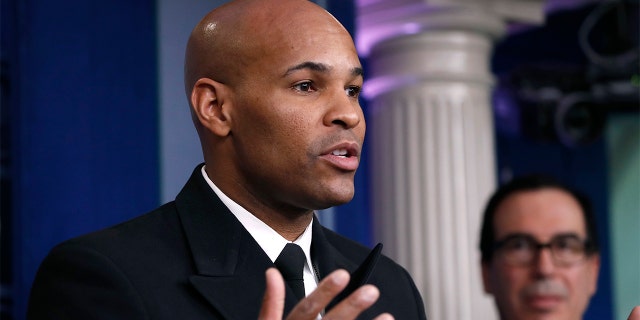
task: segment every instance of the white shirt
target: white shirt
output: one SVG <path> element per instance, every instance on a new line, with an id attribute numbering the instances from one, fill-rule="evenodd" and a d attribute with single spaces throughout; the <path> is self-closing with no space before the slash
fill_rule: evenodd
<path id="1" fill-rule="evenodd" d="M 283 237 L 270 227 L 227 196 L 210 180 L 205 171 L 205 166 L 200 169 L 205 180 L 216 194 L 251 235 L 273 262 L 275 261 L 282 250 L 289 241 Z M 312 238 L 312 233 L 311 229 L 313 221 L 312 220 L 301 235 L 293 242 L 301 247 L 306 257 L 306 261 L 303 272 L 305 295 L 308 295 L 317 288 L 317 279 L 313 271 L 310 255 L 310 249 Z"/>

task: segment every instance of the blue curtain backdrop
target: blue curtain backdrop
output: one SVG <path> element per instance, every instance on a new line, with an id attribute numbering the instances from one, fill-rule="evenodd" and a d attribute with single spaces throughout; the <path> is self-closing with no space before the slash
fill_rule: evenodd
<path id="1" fill-rule="evenodd" d="M 13 302 L 13 319 L 23 319 L 29 290 L 38 265 L 52 246 L 66 239 L 120 222 L 154 208 L 158 203 L 158 177 L 155 4 L 153 0 L 84 1 L 80 0 L 50 1 L 39 0 L 19 1 L 3 0 L 3 8 L 12 8 L 12 30 L 3 27 L 3 32 L 13 33 L 13 42 L 8 46 L 3 46 L 3 57 L 10 88 L 10 125 L 11 145 L 8 171 L 11 189 L 2 191 L 11 192 L 11 282 L 9 288 L 3 283 L 3 291 L 9 291 Z"/>

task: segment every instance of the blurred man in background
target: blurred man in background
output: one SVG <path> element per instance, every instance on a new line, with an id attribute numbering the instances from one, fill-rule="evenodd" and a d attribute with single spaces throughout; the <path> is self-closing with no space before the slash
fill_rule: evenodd
<path id="1" fill-rule="evenodd" d="M 550 178 L 539 176 L 530 176 L 515 179 L 499 188 L 489 201 L 484 212 L 480 243 L 483 284 L 486 292 L 494 296 L 501 320 L 551 319 L 578 320 L 582 318 L 591 298 L 596 291 L 600 261 L 594 214 L 587 198 Z"/>

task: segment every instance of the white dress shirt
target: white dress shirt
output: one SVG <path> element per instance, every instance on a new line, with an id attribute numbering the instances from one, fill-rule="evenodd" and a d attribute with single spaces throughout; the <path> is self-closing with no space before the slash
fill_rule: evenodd
<path id="1" fill-rule="evenodd" d="M 227 196 L 210 180 L 205 171 L 205 166 L 200 169 L 205 180 L 220 199 L 229 209 L 260 246 L 272 261 L 275 261 L 285 246 L 289 241 L 283 237 L 270 227 Z M 311 229 L 313 221 L 312 220 L 301 235 L 293 242 L 301 247 L 306 257 L 306 261 L 303 272 L 305 295 L 308 295 L 317 288 L 317 279 L 313 270 L 310 255 L 310 249 L 312 238 L 312 233 Z"/>

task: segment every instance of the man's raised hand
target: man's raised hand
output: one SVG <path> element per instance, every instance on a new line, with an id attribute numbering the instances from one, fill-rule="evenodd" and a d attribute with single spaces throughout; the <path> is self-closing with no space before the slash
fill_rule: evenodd
<path id="1" fill-rule="evenodd" d="M 286 318 L 288 320 L 314 320 L 321 311 L 347 286 L 350 276 L 346 270 L 336 270 L 323 279 L 312 293 L 298 303 Z M 344 320 L 353 319 L 376 302 L 379 296 L 379 290 L 374 285 L 364 285 L 352 293 L 323 316 L 324 320 L 339 319 Z M 284 281 L 277 269 L 271 268 L 266 271 L 266 288 L 259 316 L 259 320 L 282 320 L 284 311 L 285 291 Z M 392 316 L 385 313 L 375 318 L 375 320 L 393 320 Z"/>

